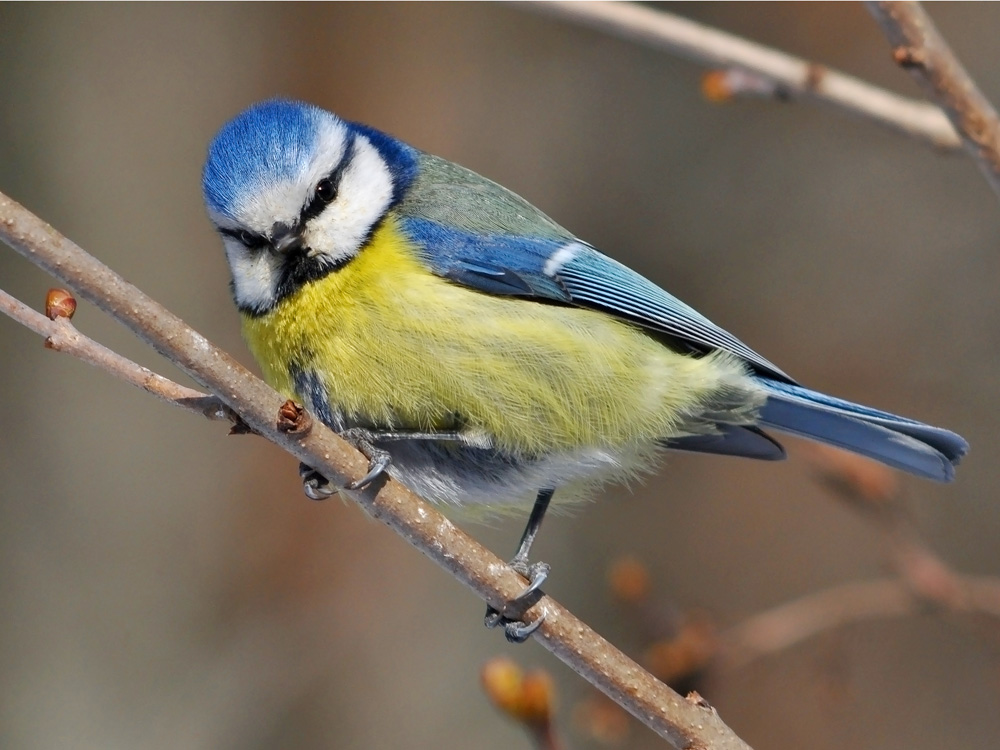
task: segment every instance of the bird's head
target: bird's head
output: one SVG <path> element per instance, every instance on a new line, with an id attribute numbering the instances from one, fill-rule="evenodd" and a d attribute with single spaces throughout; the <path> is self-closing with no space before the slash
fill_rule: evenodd
<path id="1" fill-rule="evenodd" d="M 341 267 L 357 255 L 380 220 L 403 195 L 416 171 L 415 150 L 381 132 L 343 120 L 317 107 L 295 101 L 273 100 L 254 105 L 223 126 L 211 144 L 203 172 L 203 193 L 210 218 L 222 236 L 233 279 L 233 292 L 238 307 L 246 313 L 263 314 L 299 287 Z"/>

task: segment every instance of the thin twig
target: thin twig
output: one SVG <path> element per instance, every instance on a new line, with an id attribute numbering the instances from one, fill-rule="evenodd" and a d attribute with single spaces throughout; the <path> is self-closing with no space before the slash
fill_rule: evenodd
<path id="1" fill-rule="evenodd" d="M 974 159 L 995 192 L 1000 196 L 1000 118 L 937 30 L 931 19 L 918 2 L 866 2 L 867 7 L 882 28 L 893 49 L 893 59 L 909 72 L 931 98 L 940 103 L 954 127 L 960 134 L 965 149 Z"/>
<path id="2" fill-rule="evenodd" d="M 807 61 L 671 14 L 629 3 L 609 2 L 559 2 L 519 2 L 523 8 L 588 26 L 626 39 L 669 51 L 698 63 L 718 68 L 737 68 L 773 81 L 775 95 L 783 99 L 803 98 L 826 104 L 925 142 L 939 149 L 959 149 L 962 141 L 939 108 L 930 104 L 900 96 L 814 62 Z"/>
<path id="3" fill-rule="evenodd" d="M 756 658 L 781 651 L 822 633 L 867 620 L 903 616 L 928 611 L 944 614 L 982 615 L 1000 621 L 1000 578 L 964 575 L 952 569 L 923 540 L 900 501 L 901 487 L 891 469 L 864 458 L 825 446 L 801 446 L 823 484 L 836 490 L 836 497 L 876 528 L 885 541 L 888 561 L 897 576 L 869 582 L 843 584 L 806 596 L 756 615 L 720 635 L 722 666 L 741 667 Z"/>
<path id="4" fill-rule="evenodd" d="M 67 317 L 60 317 L 52 320 L 0 289 L 0 311 L 47 339 L 44 345 L 52 350 L 67 353 L 166 402 L 212 419 L 227 420 L 231 418 L 229 409 L 217 398 L 174 382 L 122 356 L 79 332 Z"/>
<path id="5" fill-rule="evenodd" d="M 720 636 L 724 664 L 729 667 L 742 667 L 757 658 L 785 650 L 821 633 L 869 620 L 911 615 L 928 610 L 932 603 L 915 593 L 907 583 L 897 577 L 865 582 L 851 582 L 800 598 L 749 618 Z M 1000 619 L 1000 581 L 993 577 L 955 576 L 961 594 L 945 611 L 983 614 Z"/>
<path id="6" fill-rule="evenodd" d="M 71 287 L 75 292 L 118 320 L 232 408 L 252 429 L 321 472 L 340 487 L 365 475 L 368 464 L 361 454 L 318 421 L 290 432 L 278 428 L 278 414 L 286 400 L 173 314 L 15 202 L 0 193 L 0 238 L 28 259 Z M 534 638 L 587 680 L 677 748 L 699 747 L 720 750 L 748 750 L 748 746 L 727 727 L 712 708 L 677 695 L 553 600 L 545 596 L 524 615 L 529 618 L 545 617 Z M 396 481 L 389 481 L 349 495 L 373 517 L 379 519 L 497 609 L 521 593 L 525 581 L 505 563 Z"/>

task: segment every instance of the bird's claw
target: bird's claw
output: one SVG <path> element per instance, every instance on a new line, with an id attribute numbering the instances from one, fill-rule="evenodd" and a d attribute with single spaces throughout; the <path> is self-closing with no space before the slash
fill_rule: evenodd
<path id="1" fill-rule="evenodd" d="M 506 640 L 513 644 L 519 644 L 525 642 L 542 624 L 546 617 L 544 613 L 532 622 L 527 623 L 519 619 L 510 619 L 506 617 L 498 610 L 489 607 L 483 622 L 487 628 L 494 628 L 503 625 Z"/>
<path id="2" fill-rule="evenodd" d="M 314 469 L 303 463 L 299 464 L 299 474 L 302 480 L 304 494 L 310 499 L 316 501 L 324 500 L 335 494 L 336 491 L 327 478 Z"/>
<path id="3" fill-rule="evenodd" d="M 546 617 L 544 613 L 531 623 L 525 623 L 521 621 L 507 621 L 504 625 L 504 632 L 506 640 L 513 644 L 520 644 L 525 642 L 543 623 Z"/>
<path id="4" fill-rule="evenodd" d="M 360 479 L 345 486 L 346 490 L 361 490 L 369 486 L 383 474 L 391 463 L 391 456 L 389 452 L 373 445 L 371 432 L 361 429 L 350 429 L 340 433 L 342 437 L 353 445 L 369 459 L 368 472 Z M 326 500 L 338 490 L 331 485 L 327 478 L 308 465 L 301 463 L 298 471 L 303 482 L 303 491 L 310 500 Z"/>
<path id="5" fill-rule="evenodd" d="M 372 433 L 362 428 L 351 428 L 340 433 L 341 437 L 356 447 L 369 461 L 369 467 L 367 473 L 361 479 L 346 485 L 348 490 L 362 490 L 371 484 L 383 474 L 391 463 L 391 456 L 389 452 L 374 445 Z"/>
<path id="6" fill-rule="evenodd" d="M 488 606 L 483 624 L 488 628 L 495 628 L 502 625 L 507 641 L 515 644 L 523 643 L 540 627 L 545 618 L 544 614 L 528 624 L 522 618 L 526 609 L 533 605 L 541 596 L 540 587 L 549 574 L 550 566 L 543 562 L 529 563 L 525 560 L 515 558 L 510 564 L 512 568 L 529 581 L 528 586 L 500 610 Z"/>
<path id="7" fill-rule="evenodd" d="M 360 490 L 365 488 L 371 484 L 383 474 L 391 463 L 391 455 L 386 451 L 367 444 L 366 446 L 358 446 L 362 453 L 364 453 L 369 460 L 369 469 L 365 476 L 358 480 L 347 485 L 347 489 L 352 490 Z M 364 450 L 367 446 L 368 450 Z"/>
<path id="8" fill-rule="evenodd" d="M 551 567 L 548 563 L 542 562 L 529 563 L 525 561 L 515 560 L 510 563 L 513 569 L 529 581 L 529 585 L 511 601 L 510 605 L 517 606 L 523 604 L 538 590 L 548 577 Z"/>

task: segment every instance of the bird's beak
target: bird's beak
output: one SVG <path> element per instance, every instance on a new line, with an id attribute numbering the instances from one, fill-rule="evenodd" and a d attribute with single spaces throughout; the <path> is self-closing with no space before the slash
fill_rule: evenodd
<path id="1" fill-rule="evenodd" d="M 302 247 L 301 236 L 292 228 L 285 225 L 276 224 L 272 229 L 271 236 L 271 244 L 275 252 L 280 255 L 284 255 Z"/>

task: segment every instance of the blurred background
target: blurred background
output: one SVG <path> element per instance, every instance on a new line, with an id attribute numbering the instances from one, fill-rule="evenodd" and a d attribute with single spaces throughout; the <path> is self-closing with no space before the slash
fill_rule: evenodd
<path id="1" fill-rule="evenodd" d="M 974 165 L 818 106 L 757 101 L 711 104 L 700 93 L 701 68 L 671 56 L 502 4 L 39 5 L 0 3 L 0 190 L 17 199 L 250 366 L 228 290 L 228 268 L 201 204 L 200 173 L 206 145 L 220 125 L 253 101 L 277 95 L 306 99 L 472 168 L 525 196 L 579 236 L 654 279 L 810 386 L 957 430 L 974 449 L 950 487 L 902 478 L 905 505 L 930 546 L 962 573 L 1000 576 L 1000 465 L 994 450 L 999 374 L 1000 207 Z M 558 685 L 558 727 L 573 747 L 599 747 L 580 726 L 578 705 L 590 689 L 535 644 L 513 647 L 481 626 L 483 603 L 350 503 L 306 501 L 293 459 L 257 437 L 227 437 L 225 425 L 191 418 L 68 357 L 46 351 L 37 336 L 3 317 L 0 332 L 0 742 L 3 748 L 528 748 L 526 736 L 492 708 L 478 687 L 481 664 L 499 653 L 549 670 Z M 547 591 L 630 654 L 641 656 L 648 636 L 607 591 L 606 570 L 623 554 L 645 563 L 654 603 L 706 613 L 720 629 L 805 594 L 885 575 L 884 535 L 818 483 L 801 447 L 790 443 L 790 460 L 780 465 L 675 454 L 641 486 L 611 488 L 591 506 L 548 521 L 535 554 L 555 567 Z M 731 726 L 756 749 L 989 747 L 1000 744 L 998 622 L 929 614 L 862 622 L 696 684 Z M 891 63 L 885 40 L 859 4 L 681 4 L 671 10 L 916 96 L 916 86 Z M 1000 101 L 1000 73 L 995 58 L 1000 5 L 933 4 L 930 11 L 989 98 Z M 74 318 L 83 332 L 170 377 L 185 378 L 88 304 Z M 18 256 L 0 248 L 1 287 L 39 308 L 53 281 Z M 512 554 L 523 520 L 465 527 L 503 558 Z M 633 749 L 663 745 L 638 725 L 619 741 Z"/>

